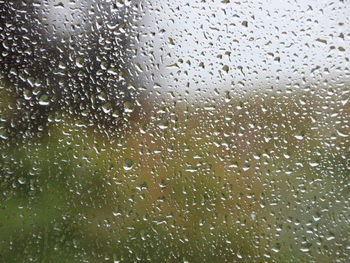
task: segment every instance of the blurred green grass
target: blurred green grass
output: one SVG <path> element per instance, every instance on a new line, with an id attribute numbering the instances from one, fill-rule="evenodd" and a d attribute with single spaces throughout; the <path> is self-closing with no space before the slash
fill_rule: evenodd
<path id="1" fill-rule="evenodd" d="M 325 144 L 326 137 L 311 128 L 315 125 L 314 119 L 320 118 L 316 109 L 322 109 L 323 102 L 308 94 L 308 107 L 302 107 L 297 96 L 232 100 L 208 112 L 201 107 L 185 111 L 180 106 L 164 113 L 157 108 L 128 124 L 123 132 L 108 134 L 94 125 L 88 125 L 85 120 L 65 112 L 56 112 L 60 117 L 46 125 L 45 131 L 35 137 L 25 136 L 12 138 L 5 126 L 4 138 L 1 142 L 1 170 L 0 259 L 4 262 L 161 262 L 240 262 L 330 262 L 333 257 L 346 257 L 344 246 L 349 229 L 342 218 L 346 213 L 343 206 L 347 199 L 348 192 L 330 197 L 326 193 L 342 188 L 341 183 L 349 184 L 346 166 L 346 138 L 338 138 Z M 3 99 L 1 104 L 3 123 L 15 122 L 16 112 L 15 101 L 2 89 Z M 324 241 L 328 231 L 339 237 L 338 243 Z M 329 207 L 324 200 L 338 200 L 340 204 Z M 311 221 L 317 213 L 323 214 L 321 223 Z M 320 233 L 321 241 L 307 231 Z M 329 166 L 335 173 L 329 175 Z M 310 167 L 309 162 L 318 164 Z"/>

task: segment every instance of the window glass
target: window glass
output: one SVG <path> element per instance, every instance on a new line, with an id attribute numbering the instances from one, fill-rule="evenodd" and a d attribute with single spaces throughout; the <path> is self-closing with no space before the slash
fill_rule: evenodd
<path id="1" fill-rule="evenodd" d="M 77 1 L 73 0 L 0 1 L 0 262 L 324 262 L 348 262 L 350 255 L 349 157 L 350 83 L 350 1 L 208 0 L 96 0 Z"/>

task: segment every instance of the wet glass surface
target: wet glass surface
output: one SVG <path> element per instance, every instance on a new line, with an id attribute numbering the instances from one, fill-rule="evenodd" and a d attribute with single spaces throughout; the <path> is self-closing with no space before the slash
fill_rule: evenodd
<path id="1" fill-rule="evenodd" d="M 319 262 L 348 262 L 350 255 L 349 201 L 350 39 L 350 1 L 258 1 L 206 0 L 196 1 L 90 0 L 84 1 L 64 0 L 0 1 L 0 262 Z"/>

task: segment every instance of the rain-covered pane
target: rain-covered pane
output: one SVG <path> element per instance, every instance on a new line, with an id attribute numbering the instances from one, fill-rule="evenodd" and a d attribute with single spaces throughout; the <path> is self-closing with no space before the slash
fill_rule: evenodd
<path id="1" fill-rule="evenodd" d="M 319 263 L 338 262 L 347 263 L 350 259 L 350 32 L 350 1 L 331 1 L 227 0 L 0 0 L 0 262 L 8 263 L 35 262 L 45 263 L 200 262 L 312 262 Z"/>

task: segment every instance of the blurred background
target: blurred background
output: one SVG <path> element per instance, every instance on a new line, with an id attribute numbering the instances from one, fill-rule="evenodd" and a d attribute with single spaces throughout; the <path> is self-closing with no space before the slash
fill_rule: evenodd
<path id="1" fill-rule="evenodd" d="M 0 262 L 316 262 L 348 262 L 350 249 L 349 206 L 349 129 L 350 112 L 349 95 L 350 1 L 234 1 L 230 0 L 198 1 L 89 0 L 85 1 L 62 0 L 12 1 L 0 0 L 0 188 Z"/>

